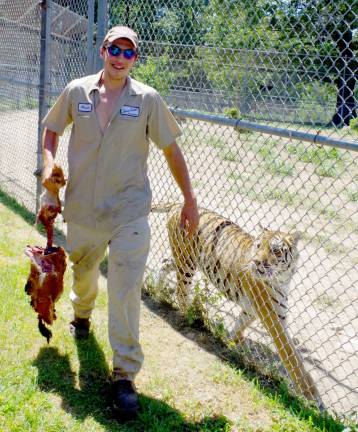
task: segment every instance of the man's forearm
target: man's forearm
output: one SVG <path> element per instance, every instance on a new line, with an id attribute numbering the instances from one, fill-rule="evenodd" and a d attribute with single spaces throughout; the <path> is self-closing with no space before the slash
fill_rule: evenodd
<path id="1" fill-rule="evenodd" d="M 49 129 L 45 128 L 43 135 L 42 145 L 43 157 L 43 179 L 49 177 L 51 174 L 54 163 L 56 153 L 58 145 L 59 138 L 57 134 Z"/>
<path id="2" fill-rule="evenodd" d="M 168 147 L 163 150 L 166 159 L 169 167 L 172 174 L 184 197 L 185 202 L 189 203 L 196 200 L 194 192 L 191 183 L 186 163 L 182 153 L 180 149 L 175 142 Z"/>

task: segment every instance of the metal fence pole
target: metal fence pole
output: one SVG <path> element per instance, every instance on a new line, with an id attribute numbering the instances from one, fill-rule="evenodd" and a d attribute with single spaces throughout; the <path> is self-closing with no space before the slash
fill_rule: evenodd
<path id="1" fill-rule="evenodd" d="M 48 109 L 48 93 L 50 85 L 50 55 L 51 33 L 51 0 L 43 0 L 40 2 L 41 12 L 41 23 L 40 46 L 40 66 L 39 89 L 39 104 L 38 127 L 37 158 L 37 168 L 34 174 L 37 176 L 36 195 L 36 214 L 39 208 L 39 199 L 42 187 L 41 181 L 42 161 L 42 135 L 43 129 L 41 123 Z"/>
<path id="2" fill-rule="evenodd" d="M 94 22 L 94 0 L 88 0 L 88 12 L 87 33 L 87 73 L 90 74 L 93 72 L 94 54 L 93 38 Z"/>
<path id="3" fill-rule="evenodd" d="M 107 0 L 99 0 L 98 4 L 97 27 L 97 34 L 95 48 L 95 62 L 94 60 L 95 66 L 94 65 L 95 71 L 99 71 L 102 67 L 102 60 L 99 53 L 100 47 L 103 40 L 105 36 L 107 28 L 107 18 L 108 4 Z"/>

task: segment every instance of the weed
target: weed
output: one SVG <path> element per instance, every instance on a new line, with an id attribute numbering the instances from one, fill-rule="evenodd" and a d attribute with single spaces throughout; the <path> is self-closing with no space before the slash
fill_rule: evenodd
<path id="1" fill-rule="evenodd" d="M 160 274 L 158 279 L 153 272 L 149 272 L 146 276 L 143 285 L 146 292 L 157 301 L 160 303 L 169 305 L 173 306 L 175 302 L 173 290 L 171 289 L 169 284 L 167 280 L 163 278 Z"/>
<path id="2" fill-rule="evenodd" d="M 211 147 L 218 149 L 224 149 L 226 145 L 226 144 L 222 139 L 215 136 L 210 136 L 206 141 L 207 145 L 208 145 Z"/>
<path id="3" fill-rule="evenodd" d="M 260 155 L 264 162 L 264 168 L 274 175 L 292 176 L 294 171 L 294 165 L 283 160 L 282 161 L 281 154 L 276 150 L 277 144 L 275 140 L 269 140 L 262 144 L 257 143 L 253 146 L 253 150 Z"/>
<path id="4" fill-rule="evenodd" d="M 240 119 L 241 117 L 240 110 L 236 107 L 229 107 L 224 110 L 224 115 L 227 117 L 234 119 Z M 237 133 L 241 134 L 243 133 L 247 134 L 251 134 L 253 132 L 247 129 L 244 129 L 239 126 L 238 125 L 235 129 Z"/>
<path id="5" fill-rule="evenodd" d="M 323 177 L 328 177 L 337 178 L 342 172 L 342 167 L 339 166 L 335 160 L 326 160 L 316 167 L 314 171 L 317 175 L 319 175 Z"/>
<path id="6" fill-rule="evenodd" d="M 222 151 L 221 150 L 220 155 L 223 160 L 231 162 L 234 162 L 239 160 L 239 155 L 235 152 L 229 149 L 230 150 Z"/>
<path id="7" fill-rule="evenodd" d="M 315 165 L 315 174 L 325 177 L 331 177 L 336 178 L 343 173 L 345 166 L 343 155 L 341 151 L 336 148 L 331 148 L 312 146 L 306 148 L 303 144 L 293 145 L 292 144 L 287 147 L 288 152 L 295 155 L 301 161 L 305 163 L 311 163 Z"/>
<path id="8" fill-rule="evenodd" d="M 270 171 L 273 175 L 292 176 L 294 171 L 294 167 L 293 164 L 289 163 L 289 164 L 277 157 L 275 159 L 274 155 L 272 158 L 265 160 L 264 165 L 265 168 Z"/>
<path id="9" fill-rule="evenodd" d="M 287 191 L 283 191 L 276 189 L 277 190 L 272 190 L 264 193 L 266 199 L 271 200 L 276 200 L 282 202 L 282 203 L 291 205 L 295 204 L 295 203 L 297 199 L 297 194 L 291 193 Z"/>
<path id="10" fill-rule="evenodd" d="M 4 103 L 1 104 L 0 108 L 0 112 L 15 111 L 20 111 L 39 108 L 38 107 L 38 100 L 30 97 L 31 98 L 17 99 L 18 100 L 14 99 L 9 100 Z"/>
<path id="11" fill-rule="evenodd" d="M 227 332 L 223 321 L 222 319 L 218 319 L 210 322 L 210 329 L 215 338 L 221 341 L 224 341 L 227 336 Z"/>
<path id="12" fill-rule="evenodd" d="M 358 202 L 358 189 L 356 190 L 351 189 L 347 191 L 348 198 L 353 202 Z"/>

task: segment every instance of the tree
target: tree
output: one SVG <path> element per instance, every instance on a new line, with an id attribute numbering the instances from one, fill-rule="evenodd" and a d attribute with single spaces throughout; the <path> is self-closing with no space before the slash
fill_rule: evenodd
<path id="1" fill-rule="evenodd" d="M 349 124 L 350 119 L 356 117 L 356 98 L 358 30 L 358 0 L 140 0 L 116 0 L 110 10 L 110 25 L 126 24 L 135 28 L 144 42 L 141 46 L 141 56 L 143 61 L 148 55 L 160 57 L 166 53 L 171 59 L 175 71 L 185 67 L 188 71 L 186 76 L 206 84 L 208 89 L 212 88 L 222 94 L 237 93 L 241 110 L 249 109 L 250 99 L 264 104 L 271 97 L 291 109 L 294 102 L 302 108 L 302 103 L 313 105 L 313 111 L 326 110 L 328 104 L 332 108 L 331 123 L 338 127 Z M 328 88 L 329 98 L 320 104 L 321 96 Z"/>
<path id="2" fill-rule="evenodd" d="M 334 126 L 339 127 L 349 125 L 349 121 L 357 116 L 355 90 L 358 66 L 357 58 L 358 41 L 353 37 L 358 28 L 358 0 L 291 0 L 279 5 L 274 5 L 270 22 L 272 29 L 278 31 L 285 42 L 289 41 L 290 46 L 296 46 L 301 55 L 308 53 L 314 58 L 313 64 L 315 65 L 316 76 L 323 77 L 323 81 L 334 81 L 337 88 L 336 109 L 331 121 Z M 307 64 L 307 56 L 302 62 Z"/>
<path id="3" fill-rule="evenodd" d="M 168 42 L 172 44 L 190 44 L 194 45 L 200 43 L 200 38 L 203 32 L 201 16 L 209 0 L 180 0 L 176 1 L 166 0 L 143 0 L 139 1 L 131 0 L 118 0 L 110 10 L 110 25 L 125 24 L 130 26 L 137 30 L 142 40 L 147 41 Z"/>
<path id="4" fill-rule="evenodd" d="M 326 83 L 335 83 L 337 88 L 336 97 L 336 107 L 331 123 L 338 127 L 349 124 L 350 119 L 356 117 L 356 104 L 355 89 L 357 77 L 357 53 L 358 41 L 354 37 L 358 30 L 358 0 L 211 0 L 206 12 L 206 21 L 204 25 L 209 29 L 205 37 L 206 44 L 227 49 L 226 59 L 226 69 L 232 72 L 226 72 L 207 59 L 205 68 L 212 80 L 228 84 L 231 78 L 232 86 L 236 80 L 241 94 L 243 86 L 251 87 L 250 93 L 255 99 L 260 97 L 259 90 L 268 87 L 267 83 L 270 79 L 283 83 L 286 76 L 285 92 L 287 97 L 291 94 L 293 99 L 299 96 L 299 89 L 304 88 L 303 84 L 316 83 L 317 89 L 323 88 Z M 276 96 L 281 98 L 284 90 L 281 84 L 281 96 L 278 89 Z M 266 82 L 259 84 L 263 77 Z M 244 63 L 248 66 L 246 72 Z"/>

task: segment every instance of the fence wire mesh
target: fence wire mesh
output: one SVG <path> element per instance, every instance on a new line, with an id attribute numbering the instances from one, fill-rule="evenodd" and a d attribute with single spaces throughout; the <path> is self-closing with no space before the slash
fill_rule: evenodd
<path id="1" fill-rule="evenodd" d="M 97 2 L 96 11 L 101 11 L 106 21 L 92 21 L 90 1 L 47 1 L 50 18 L 50 64 L 48 90 L 45 101 L 49 107 L 68 81 L 96 68 L 92 46 L 99 47 L 95 31 L 118 24 L 131 25 L 140 35 L 140 58 L 132 76 L 158 89 L 178 116 L 183 132 L 179 142 L 184 152 L 200 206 L 217 214 L 218 225 L 189 248 L 180 237 L 173 237 L 172 250 L 179 256 L 175 268 L 169 241 L 174 222 L 166 229 L 168 214 L 154 211 L 151 215 L 152 241 L 145 287 L 152 295 L 180 307 L 175 287 L 186 263 L 193 264 L 184 274 L 194 273 L 194 260 L 198 268 L 191 285 L 186 280 L 189 296 L 185 313 L 191 319 L 201 318 L 215 334 L 228 341 L 238 328 L 248 324 L 236 347 L 245 362 L 269 373 L 282 373 L 307 395 L 307 387 L 318 393 L 327 409 L 346 417 L 357 419 L 358 309 L 357 297 L 358 231 L 358 153 L 352 149 L 357 143 L 357 88 L 358 2 L 354 0 L 265 0 L 261 2 L 221 0 L 157 0 Z M 0 3 L 0 55 L 1 105 L 0 188 L 34 211 L 36 182 L 33 172 L 37 167 L 39 78 L 41 50 L 40 43 L 40 11 L 37 0 L 15 1 Z M 282 284 L 248 283 L 247 267 L 267 275 L 280 265 L 278 248 L 284 244 L 276 239 L 261 260 L 250 250 L 262 231 L 262 227 L 287 233 L 300 232 L 297 267 Z M 159 151 L 152 147 L 149 162 L 149 173 L 155 206 L 181 202 L 181 196 Z M 351 151 L 339 145 L 329 147 L 278 135 L 276 128 L 318 134 L 339 143 L 352 143 Z M 239 241 L 236 234 L 228 240 L 224 233 L 231 228 L 220 217 L 235 223 L 247 234 L 245 270 L 232 264 L 240 249 L 232 247 Z M 266 129 L 231 127 L 219 122 L 222 116 L 263 125 Z M 56 160 L 66 169 L 67 132 L 62 139 Z M 270 289 L 287 289 L 287 299 L 278 307 Z M 192 110 L 204 114 L 194 119 L 179 110 Z M 210 122 L 203 121 L 209 112 L 214 115 Z M 228 266 L 233 279 L 228 283 Z"/>

